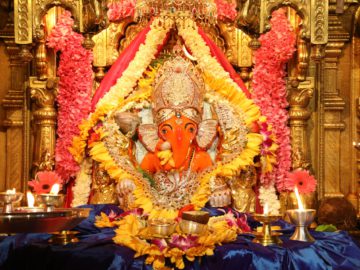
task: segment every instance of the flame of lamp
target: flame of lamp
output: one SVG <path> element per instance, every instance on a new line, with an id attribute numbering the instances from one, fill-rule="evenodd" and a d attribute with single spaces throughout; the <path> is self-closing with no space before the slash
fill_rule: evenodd
<path id="1" fill-rule="evenodd" d="M 291 223 L 295 225 L 296 226 L 294 234 L 292 235 L 290 239 L 293 240 L 308 242 L 314 242 L 315 240 L 310 234 L 307 228 L 313 221 L 315 217 L 316 211 L 317 210 L 311 209 L 305 209 L 303 210 L 294 209 L 290 210 L 286 210 L 288 211 L 286 212 L 290 219 Z"/>
<path id="2" fill-rule="evenodd" d="M 13 194 L 13 193 L 0 192 L 0 201 L 3 202 L 4 206 L 3 207 L 3 213 L 9 213 L 13 212 L 13 204 L 21 201 L 23 197 L 23 193 L 17 192 Z"/>
<path id="3" fill-rule="evenodd" d="M 281 218 L 281 216 L 279 215 L 259 214 L 254 214 L 253 216 L 255 220 L 256 220 L 263 223 L 263 228 L 261 233 L 255 234 L 256 238 L 252 242 L 263 244 L 261 245 L 265 246 L 277 244 L 281 244 L 282 243 L 280 239 L 278 238 L 279 234 L 277 233 L 272 233 L 270 223 L 275 221 Z"/>
<path id="4" fill-rule="evenodd" d="M 64 200 L 64 195 L 62 194 L 40 194 L 39 196 L 43 204 L 45 204 L 45 211 L 50 212 L 54 210 L 56 206 L 57 207 L 58 207 L 62 205 Z"/>

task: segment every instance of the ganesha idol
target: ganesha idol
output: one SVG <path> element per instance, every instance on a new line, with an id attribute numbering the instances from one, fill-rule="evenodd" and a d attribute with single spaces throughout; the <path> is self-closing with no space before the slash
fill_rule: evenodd
<path id="1" fill-rule="evenodd" d="M 105 172 L 102 176 L 113 182 L 120 205 L 123 209 L 142 208 L 153 217 L 175 217 L 180 209 L 190 206 L 196 209 L 203 207 L 208 203 L 216 208 L 233 204 L 231 187 L 235 186 L 226 179 L 233 179 L 241 170 L 245 170 L 254 165 L 254 158 L 259 155 L 262 137 L 254 127 L 260 116 L 259 108 L 241 93 L 218 83 L 206 83 L 204 72 L 182 55 L 175 55 L 164 61 L 161 66 L 153 68 L 138 85 L 136 90 L 124 99 L 121 107 L 107 113 L 101 123 L 92 128 L 92 133 L 87 143 L 90 157 L 96 164 L 96 170 Z"/>

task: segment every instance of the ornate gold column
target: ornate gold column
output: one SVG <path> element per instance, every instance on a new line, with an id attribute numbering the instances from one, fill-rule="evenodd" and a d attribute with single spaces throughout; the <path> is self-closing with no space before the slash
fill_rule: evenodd
<path id="1" fill-rule="evenodd" d="M 303 168 L 308 170 L 311 166 L 310 159 L 309 136 L 307 129 L 308 124 L 307 123 L 310 117 L 312 112 L 308 108 L 309 103 L 313 95 L 314 89 L 314 79 L 310 77 L 307 80 L 299 83 L 297 80 L 290 82 L 288 90 L 290 94 L 289 97 L 289 103 L 290 107 L 289 112 L 289 117 L 291 137 L 292 153 L 292 165 L 293 169 Z"/>
<path id="2" fill-rule="evenodd" d="M 319 100 L 320 106 L 320 132 L 319 141 L 320 153 L 319 158 L 320 166 L 318 167 L 321 172 L 319 181 L 320 185 L 319 187 L 320 197 L 343 197 L 344 195 L 341 190 L 341 164 L 340 159 L 341 147 L 345 143 L 341 141 L 341 132 L 345 129 L 345 125 L 342 119 L 342 115 L 345 105 L 343 98 L 339 94 L 339 90 L 337 85 L 338 73 L 338 63 L 344 47 L 345 43 L 349 41 L 350 36 L 342 27 L 341 23 L 336 15 L 329 14 L 329 33 L 328 42 L 325 48 L 325 58 L 322 64 L 321 75 L 323 78 L 321 85 Z"/>
<path id="3" fill-rule="evenodd" d="M 34 132 L 34 141 L 33 162 L 32 166 L 33 174 L 40 169 L 40 165 L 49 159 L 51 160 L 54 155 L 55 149 L 55 138 L 57 115 L 54 105 L 57 92 L 57 79 L 51 78 L 45 81 L 40 80 L 36 77 L 30 77 L 28 87 L 31 98 L 34 102 L 35 107 L 33 111 L 34 124 L 33 128 Z"/>
<path id="4" fill-rule="evenodd" d="M 24 84 L 28 75 L 28 64 L 31 59 L 31 55 L 28 54 L 28 50 L 23 50 L 17 45 L 13 39 L 6 39 L 5 42 L 10 61 L 11 77 L 11 86 L 3 101 L 3 106 L 5 110 L 6 118 L 3 123 L 4 127 L 6 127 L 6 150 L 7 154 L 6 165 L 5 189 L 14 188 L 22 191 L 26 190 L 28 178 L 29 162 L 29 116 L 28 104 Z"/>

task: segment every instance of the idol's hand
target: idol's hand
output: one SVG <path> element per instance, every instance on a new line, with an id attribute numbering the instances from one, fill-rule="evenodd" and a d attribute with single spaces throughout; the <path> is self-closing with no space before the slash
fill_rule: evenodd
<path id="1" fill-rule="evenodd" d="M 229 206 L 231 203 L 231 190 L 228 188 L 224 188 L 219 190 L 214 191 L 210 197 L 210 201 L 209 199 L 210 206 L 215 207 L 222 207 Z"/>
<path id="2" fill-rule="evenodd" d="M 131 193 L 135 189 L 135 185 L 133 181 L 129 179 L 124 179 L 118 183 L 116 187 L 116 188 L 118 195 L 122 196 L 126 196 Z"/>
<path id="3" fill-rule="evenodd" d="M 116 189 L 120 206 L 122 208 L 125 210 L 130 209 L 130 207 L 132 204 L 134 200 L 132 192 L 134 190 L 135 186 L 133 181 L 129 179 L 125 179 L 123 180 L 117 184 Z"/>

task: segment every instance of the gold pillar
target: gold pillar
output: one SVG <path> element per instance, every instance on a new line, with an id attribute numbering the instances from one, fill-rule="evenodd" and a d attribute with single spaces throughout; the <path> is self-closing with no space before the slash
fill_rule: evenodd
<path id="1" fill-rule="evenodd" d="M 308 76 L 307 80 L 299 83 L 299 82 L 295 80 L 289 83 L 291 85 L 288 89 L 290 93 L 289 96 L 289 103 L 290 107 L 289 112 L 289 117 L 291 137 L 292 153 L 292 165 L 293 169 L 303 168 L 308 170 L 310 167 L 310 160 L 309 135 L 307 129 L 307 123 L 311 115 L 311 112 L 308 108 L 309 103 L 313 95 L 314 89 L 314 79 Z"/>
<path id="2" fill-rule="evenodd" d="M 345 103 L 342 97 L 340 97 L 337 83 L 338 73 L 338 63 L 345 43 L 349 41 L 349 34 L 343 30 L 341 23 L 336 15 L 329 15 L 329 33 L 328 42 L 325 48 L 325 58 L 321 66 L 321 75 L 324 81 L 321 85 L 319 102 L 321 103 L 320 110 L 321 117 L 320 138 L 320 163 L 319 169 L 321 170 L 319 182 L 321 186 L 319 189 L 320 193 L 320 197 L 344 197 L 341 188 L 341 164 L 340 155 L 344 142 L 341 141 L 341 133 L 345 128 L 345 124 L 342 119 L 342 113 L 345 107 Z"/>
<path id="3" fill-rule="evenodd" d="M 34 136 L 33 167 L 33 175 L 37 170 L 41 170 L 40 166 L 47 165 L 43 162 L 51 162 L 52 157 L 54 157 L 55 147 L 55 138 L 57 115 L 55 108 L 55 100 L 57 92 L 57 80 L 53 78 L 50 78 L 46 81 L 41 81 L 34 77 L 30 77 L 29 84 L 29 90 L 31 98 L 35 104 L 35 108 L 33 112 L 34 124 L 33 128 L 34 132 Z M 51 165 L 45 169 L 51 169 Z"/>
<path id="4" fill-rule="evenodd" d="M 24 51 L 17 45 L 13 39 L 5 39 L 6 48 L 9 55 L 10 62 L 11 78 L 10 88 L 3 100 L 3 106 L 5 110 L 5 119 L 3 124 L 6 129 L 6 151 L 7 155 L 6 162 L 6 172 L 5 189 L 14 188 L 24 192 L 27 186 L 29 165 L 29 122 L 29 111 L 27 107 L 28 103 L 24 85 L 26 79 L 28 75 L 28 64 L 31 59 L 31 54 L 24 54 Z"/>

